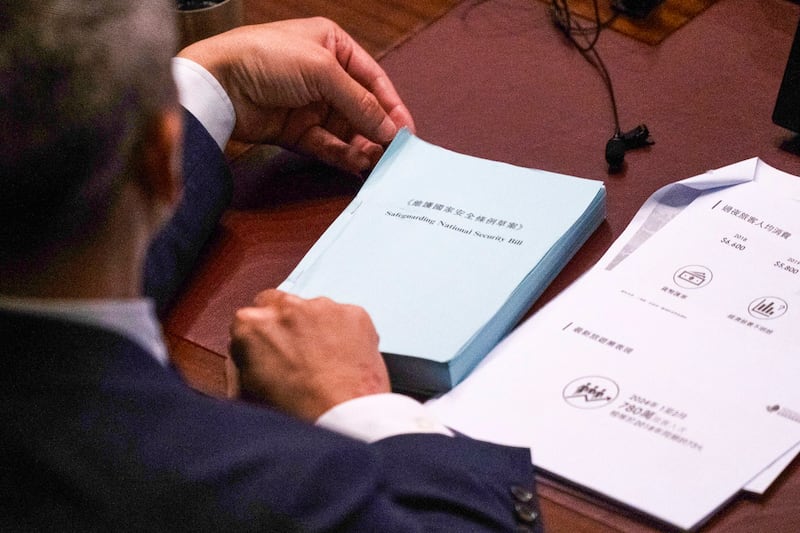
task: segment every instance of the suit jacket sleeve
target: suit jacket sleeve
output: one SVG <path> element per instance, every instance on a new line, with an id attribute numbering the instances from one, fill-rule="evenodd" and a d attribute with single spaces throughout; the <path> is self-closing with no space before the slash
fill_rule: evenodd
<path id="1" fill-rule="evenodd" d="M 198 120 L 191 113 L 184 111 L 183 186 L 182 197 L 173 216 L 152 242 L 146 259 L 144 277 L 144 294 L 154 299 L 159 313 L 163 314 L 191 271 L 206 242 L 216 227 L 219 219 L 230 202 L 233 188 L 230 170 L 219 147 Z"/>
<path id="2" fill-rule="evenodd" d="M 0 531 L 275 531 L 416 533 L 439 532 L 541 531 L 534 491 L 530 450 L 496 445 L 467 438 L 430 434 L 398 435 L 368 445 L 259 406 L 207 397 L 187 387 L 177 374 L 161 366 L 137 344 L 111 331 L 46 318 L 0 312 L 0 341 L 6 353 L 0 383 Z"/>

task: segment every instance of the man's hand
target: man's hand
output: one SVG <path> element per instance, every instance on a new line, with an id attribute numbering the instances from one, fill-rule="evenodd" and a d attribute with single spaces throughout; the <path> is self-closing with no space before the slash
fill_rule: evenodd
<path id="1" fill-rule="evenodd" d="M 274 144 L 318 158 L 325 162 L 355 173 L 368 169 L 377 162 L 385 146 L 404 125 L 414 130 L 413 119 L 384 71 L 350 36 L 334 23 L 322 18 L 283 21 L 239 28 L 194 44 L 181 51 L 179 55 L 199 63 L 220 81 L 233 102 L 237 120 L 231 139 L 244 142 Z"/>
<path id="2" fill-rule="evenodd" d="M 390 391 L 388 373 L 378 349 L 378 336 L 366 311 L 357 306 L 338 304 L 327 298 L 305 299 L 276 290 L 268 290 L 257 295 L 254 306 L 238 310 L 231 330 L 232 338 L 231 350 L 233 359 L 239 369 L 243 393 L 252 398 L 265 401 L 284 411 L 306 420 L 313 421 L 330 408 L 353 398 Z"/>

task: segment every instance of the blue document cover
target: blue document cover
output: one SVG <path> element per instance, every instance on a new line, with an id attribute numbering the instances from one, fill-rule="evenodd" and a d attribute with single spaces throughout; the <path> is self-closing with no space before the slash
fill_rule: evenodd
<path id="1" fill-rule="evenodd" d="M 515 325 L 605 217 L 605 189 L 602 182 L 516 166 L 457 153 L 423 141 L 406 130 L 401 130 L 350 205 L 332 224 L 279 288 L 303 297 L 326 296 L 340 302 L 360 305 L 369 312 L 380 336 L 380 345 L 395 389 L 431 393 L 447 391 L 464 378 Z"/>

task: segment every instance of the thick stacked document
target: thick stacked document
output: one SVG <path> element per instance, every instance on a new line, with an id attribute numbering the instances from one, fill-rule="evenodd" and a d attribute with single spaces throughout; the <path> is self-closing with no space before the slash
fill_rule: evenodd
<path id="1" fill-rule="evenodd" d="M 763 492 L 797 452 L 800 441 L 800 321 L 800 179 L 752 159 L 672 184 L 656 192 L 597 265 L 508 336 L 465 381 L 441 398 L 427 403 L 448 426 L 478 438 L 532 447 L 535 466 L 684 530 L 701 526 L 718 508 L 742 491 Z"/>
<path id="2" fill-rule="evenodd" d="M 280 288 L 304 297 L 326 296 L 341 302 L 361 305 L 370 313 L 380 337 L 380 345 L 395 389 L 427 392 L 446 391 L 463 379 L 517 322 L 605 217 L 605 190 L 602 182 L 520 167 L 456 153 L 421 140 L 402 129 L 353 201 L 320 238 Z"/>

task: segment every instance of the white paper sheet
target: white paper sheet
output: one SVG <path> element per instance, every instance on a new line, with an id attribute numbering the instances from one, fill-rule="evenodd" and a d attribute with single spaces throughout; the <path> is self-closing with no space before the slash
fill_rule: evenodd
<path id="1" fill-rule="evenodd" d="M 665 187 L 653 195 L 628 228 L 595 267 L 503 341 L 465 382 L 429 405 L 447 425 L 477 438 L 532 447 L 536 466 L 684 529 L 694 529 L 750 482 L 755 491 L 769 483 L 781 465 L 774 462 L 800 442 L 800 389 L 795 384 L 800 371 L 800 271 L 800 226 L 795 198 L 800 198 L 800 180 L 752 159 Z"/>

